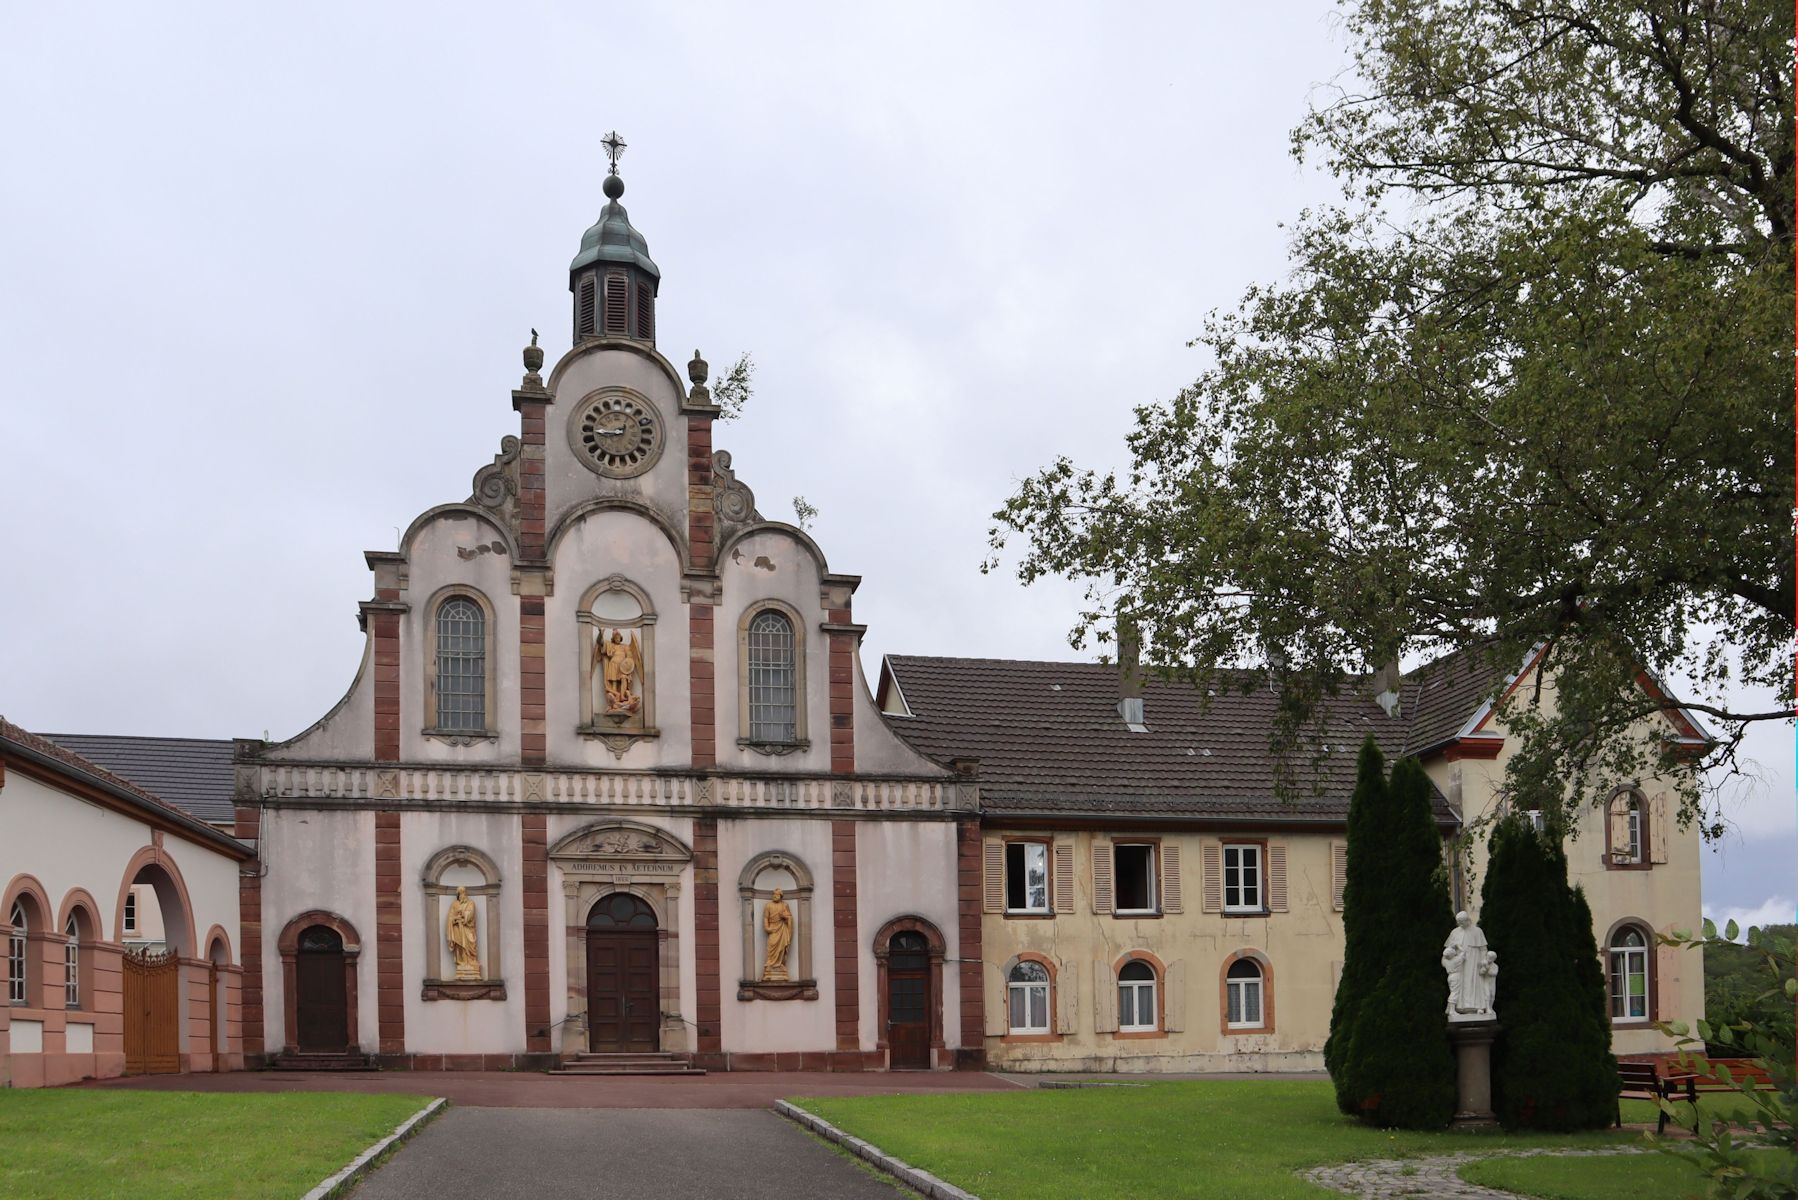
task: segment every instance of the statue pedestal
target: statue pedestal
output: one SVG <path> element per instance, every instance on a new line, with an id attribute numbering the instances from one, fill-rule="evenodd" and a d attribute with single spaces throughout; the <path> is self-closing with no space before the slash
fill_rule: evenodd
<path id="1" fill-rule="evenodd" d="M 1496 1128 L 1498 1123 L 1492 1107 L 1490 1054 L 1492 1044 L 1501 1029 L 1498 1020 L 1452 1021 L 1448 1025 L 1448 1033 L 1455 1047 L 1457 1063 L 1457 1110 L 1451 1122 L 1452 1128 L 1474 1130 Z"/>

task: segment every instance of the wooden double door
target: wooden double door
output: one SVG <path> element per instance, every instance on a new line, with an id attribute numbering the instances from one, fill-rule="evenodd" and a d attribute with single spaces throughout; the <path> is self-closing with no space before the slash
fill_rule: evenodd
<path id="1" fill-rule="evenodd" d="M 586 942 L 587 966 L 587 1007 L 590 1050 L 597 1053 L 655 1051 L 659 1049 L 661 1014 L 660 973 L 660 936 L 652 909 L 641 899 L 623 892 L 600 898 L 589 917 Z"/>
<path id="2" fill-rule="evenodd" d="M 181 1069 L 178 1038 L 180 967 L 174 954 L 126 952 L 122 959 L 125 1068 L 128 1073 L 175 1073 Z"/>

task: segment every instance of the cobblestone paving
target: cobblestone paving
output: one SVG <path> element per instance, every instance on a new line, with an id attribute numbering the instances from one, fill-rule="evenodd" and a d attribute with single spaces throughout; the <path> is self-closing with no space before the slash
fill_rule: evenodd
<path id="1" fill-rule="evenodd" d="M 1564 1150 L 1542 1149 L 1516 1151 L 1468 1152 L 1425 1158 L 1369 1161 L 1315 1168 L 1304 1175 L 1309 1181 L 1366 1200 L 1395 1200 L 1407 1197 L 1428 1197 L 1443 1200 L 1517 1200 L 1517 1194 L 1467 1182 L 1458 1176 L 1459 1167 L 1469 1162 L 1486 1158 L 1551 1156 L 1562 1157 L 1590 1157 L 1645 1153 L 1642 1149 L 1624 1147 L 1594 1150 Z"/>

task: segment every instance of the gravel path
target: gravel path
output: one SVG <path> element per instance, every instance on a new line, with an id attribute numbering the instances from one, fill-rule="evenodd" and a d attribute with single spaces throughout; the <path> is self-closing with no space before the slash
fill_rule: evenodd
<path id="1" fill-rule="evenodd" d="M 1517 1200 L 1517 1194 L 1470 1183 L 1458 1177 L 1458 1168 L 1471 1161 L 1490 1158 L 1554 1156 L 1559 1157 L 1591 1157 L 1646 1153 L 1638 1148 L 1625 1147 L 1594 1150 L 1570 1150 L 1474 1151 L 1424 1158 L 1369 1161 L 1320 1167 L 1304 1173 L 1308 1181 L 1366 1200 L 1393 1200 L 1406 1197 L 1428 1197 L 1441 1200 Z"/>

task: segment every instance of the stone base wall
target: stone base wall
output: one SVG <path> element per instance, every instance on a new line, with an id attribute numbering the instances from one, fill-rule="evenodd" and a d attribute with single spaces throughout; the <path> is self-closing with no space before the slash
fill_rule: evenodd
<path id="1" fill-rule="evenodd" d="M 1009 1058 L 1000 1050 L 989 1053 L 985 1069 L 1018 1073 L 1055 1072 L 1083 1072 L 1129 1074 L 1152 1074 L 1176 1072 L 1209 1073 L 1267 1073 L 1316 1072 L 1324 1070 L 1322 1053 L 1306 1051 L 1224 1054 L 1210 1053 L 1156 1055 L 1110 1055 L 1088 1054 L 1051 1057 Z"/>

